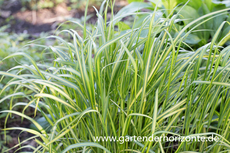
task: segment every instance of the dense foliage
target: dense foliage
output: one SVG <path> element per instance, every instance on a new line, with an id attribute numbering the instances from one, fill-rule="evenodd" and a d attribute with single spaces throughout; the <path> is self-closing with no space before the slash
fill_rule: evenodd
<path id="1" fill-rule="evenodd" d="M 142 8 L 151 8 L 152 4 L 136 2 L 127 6 L 114 15 L 113 10 L 114 3 L 105 0 L 97 14 L 98 18 L 97 25 L 91 29 L 87 29 L 86 25 L 73 21 L 71 22 L 82 29 L 83 35 L 72 29 L 64 30 L 54 36 L 60 43 L 48 46 L 43 45 L 44 49 L 54 54 L 53 65 L 45 64 L 39 64 L 29 55 L 25 52 L 12 53 L 3 60 L 21 56 L 27 58 L 31 65 L 21 64 L 12 68 L 8 71 L 0 71 L 0 75 L 12 78 L 0 92 L 0 96 L 8 88 L 14 87 L 14 93 L 5 96 L 0 102 L 10 99 L 10 110 L 5 110 L 0 113 L 8 113 L 7 120 L 13 113 L 32 122 L 31 128 L 8 128 L 4 130 L 12 130 L 16 129 L 26 131 L 34 134 L 39 147 L 33 148 L 35 152 L 103 152 L 152 152 L 180 152 L 184 151 L 203 152 L 227 152 L 230 148 L 230 137 L 229 132 L 230 120 L 230 94 L 229 90 L 230 84 L 230 46 L 226 46 L 230 33 L 223 33 L 223 29 L 229 24 L 222 19 L 218 27 L 209 33 L 208 41 L 203 42 L 193 47 L 193 38 L 201 35 L 193 35 L 197 30 L 204 34 L 203 29 L 207 23 L 216 18 L 228 16 L 228 8 L 204 13 L 191 20 L 188 16 L 183 18 L 184 25 L 178 22 L 184 14 L 184 9 L 192 6 L 186 5 L 175 8 L 176 13 L 172 12 L 167 13 L 155 7 L 153 11 L 141 12 Z M 173 142 L 153 142 L 149 141 L 141 142 L 136 141 L 120 143 L 107 141 L 95 142 L 93 137 L 100 136 L 149 136 L 161 136 L 165 135 L 198 136 L 205 136 L 216 135 L 219 139 L 215 142 L 176 142 L 176 148 Z M 35 116 L 38 112 L 44 117 L 37 121 L 23 113 L 29 107 L 34 108 Z M 132 24 L 121 23 L 122 17 L 133 16 Z M 28 100 L 18 103 L 12 103 L 20 96 Z M 71 36 L 71 41 L 60 36 L 64 32 Z M 20 105 L 25 106 L 22 112 L 14 111 Z M 108 13 L 109 6 L 112 12 L 109 20 Z M 21 92 L 26 89 L 32 92 Z"/>

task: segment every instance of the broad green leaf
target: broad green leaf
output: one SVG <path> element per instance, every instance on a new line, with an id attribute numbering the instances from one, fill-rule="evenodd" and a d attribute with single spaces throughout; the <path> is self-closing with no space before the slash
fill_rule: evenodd
<path id="1" fill-rule="evenodd" d="M 122 31 L 130 29 L 129 25 L 121 21 L 117 22 L 116 25 L 118 25 L 119 30 Z"/>
<path id="2" fill-rule="evenodd" d="M 201 40 L 199 37 L 193 34 L 190 34 L 186 37 L 185 42 L 192 45 L 198 44 Z"/>
<path id="3" fill-rule="evenodd" d="M 128 3 L 137 2 L 144 2 L 144 0 L 128 0 Z"/>
<path id="4" fill-rule="evenodd" d="M 168 15 L 171 13 L 178 3 L 177 0 L 162 0 L 163 5 L 167 12 L 167 16 Z"/>
<path id="5" fill-rule="evenodd" d="M 45 117 L 41 117 L 37 119 L 36 122 L 40 125 L 47 131 L 49 131 L 51 127 L 49 126 L 51 126 L 47 120 L 46 121 Z M 33 124 L 31 124 L 30 127 L 31 129 L 38 130 L 38 128 Z M 47 116 L 52 120 L 52 119 L 51 115 L 48 114 Z M 49 128 L 49 129 L 46 128 L 50 127 Z"/>
<path id="6" fill-rule="evenodd" d="M 197 10 L 201 7 L 202 3 L 202 1 L 200 0 L 191 0 L 188 2 L 188 6 L 190 6 Z M 189 0 L 178 0 L 178 3 L 180 3 L 184 4 Z"/>
<path id="7" fill-rule="evenodd" d="M 114 17 L 113 24 L 115 24 L 123 18 L 130 15 L 135 12 L 144 8 L 151 8 L 151 5 L 147 3 L 137 2 L 132 2 L 132 3 L 126 6 L 119 11 Z"/>
<path id="8" fill-rule="evenodd" d="M 230 1 L 228 0 L 212 0 L 213 3 L 218 4 L 223 4 L 227 6 L 225 7 L 230 7 Z"/>
<path id="9" fill-rule="evenodd" d="M 187 24 L 196 19 L 200 17 L 197 11 L 197 9 L 196 11 L 193 7 L 189 6 L 183 6 L 185 7 L 181 10 L 180 15 L 181 18 L 185 20 L 182 21 L 186 24 Z M 179 11 L 182 7 L 179 7 L 175 10 Z"/>

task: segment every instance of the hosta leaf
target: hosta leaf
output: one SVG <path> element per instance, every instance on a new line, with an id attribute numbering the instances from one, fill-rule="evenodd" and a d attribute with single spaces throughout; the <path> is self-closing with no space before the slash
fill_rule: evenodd
<path id="1" fill-rule="evenodd" d="M 147 7 L 151 8 L 153 6 L 147 3 L 137 2 L 132 2 L 131 4 L 121 9 L 114 17 L 113 23 L 115 24 L 116 23 L 122 19 L 122 18 L 132 14 L 133 13 L 144 8 L 149 8 Z"/>
<path id="2" fill-rule="evenodd" d="M 51 127 L 48 126 L 50 126 L 49 122 L 44 118 L 46 117 L 40 117 L 42 118 L 38 118 L 36 121 L 38 124 L 42 126 L 45 130 L 49 131 Z M 30 126 L 31 129 L 38 130 L 38 128 L 32 123 Z M 52 120 L 52 119 L 51 115 L 48 114 L 47 116 Z M 49 129 L 46 128 L 50 127 L 49 128 Z"/>
<path id="3" fill-rule="evenodd" d="M 121 21 L 116 24 L 117 25 L 118 25 L 119 30 L 123 31 L 126 30 L 130 29 L 129 25 Z"/>
<path id="4" fill-rule="evenodd" d="M 222 1 L 218 0 L 213 0 L 212 2 L 216 4 L 223 4 L 227 7 L 230 7 L 230 1 L 228 0 L 220 0 Z"/>
<path id="5" fill-rule="evenodd" d="M 187 19 L 183 21 L 185 22 L 183 23 L 187 24 L 196 19 L 199 18 L 200 15 L 198 14 L 197 10 L 190 6 L 184 6 L 184 7 L 181 11 L 180 13 L 181 15 L 182 20 L 183 19 Z M 183 7 L 178 7 L 177 11 L 178 11 Z"/>
<path id="6" fill-rule="evenodd" d="M 162 1 L 164 6 L 167 11 L 167 12 L 169 15 L 174 8 L 175 8 L 178 3 L 177 0 L 164 0 Z"/>
<path id="7" fill-rule="evenodd" d="M 184 41 L 189 44 L 194 45 L 200 42 L 201 40 L 197 35 L 193 34 L 189 34 L 188 37 L 187 35 Z M 180 36 L 185 36 L 185 33 L 184 33 Z M 177 37 L 177 34 L 176 35 Z"/>
<path id="8" fill-rule="evenodd" d="M 200 0 L 190 0 L 188 4 L 188 6 L 190 6 L 198 10 L 201 6 L 202 5 L 202 1 Z M 183 4 L 187 2 L 189 0 L 178 0 L 179 3 L 183 3 Z"/>
<path id="9" fill-rule="evenodd" d="M 128 3 L 137 2 L 143 2 L 145 0 L 128 0 Z"/>

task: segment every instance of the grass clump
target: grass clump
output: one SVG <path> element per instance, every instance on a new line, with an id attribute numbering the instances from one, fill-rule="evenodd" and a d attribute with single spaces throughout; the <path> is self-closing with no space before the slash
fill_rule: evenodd
<path id="1" fill-rule="evenodd" d="M 91 30 L 87 30 L 85 26 L 73 21 L 78 26 L 84 31 L 83 37 L 71 29 L 61 31 L 68 33 L 72 36 L 72 42 L 68 42 L 60 37 L 55 36 L 61 43 L 57 46 L 50 46 L 46 49 L 53 53 L 55 58 L 52 66 L 46 65 L 39 65 L 29 56 L 22 52 L 10 55 L 5 59 L 21 55 L 26 57 L 32 62 L 31 66 L 23 65 L 12 68 L 20 70 L 17 74 L 1 71 L 0 75 L 13 77 L 1 92 L 12 85 L 17 87 L 14 94 L 8 96 L 8 98 L 18 95 L 23 88 L 29 88 L 33 93 L 25 96 L 30 102 L 20 104 L 25 106 L 24 110 L 30 107 L 35 107 L 35 114 L 41 113 L 49 124 L 47 128 L 42 126 L 32 118 L 14 110 L 18 103 L 5 112 L 18 115 L 31 121 L 36 128 L 32 129 L 20 128 L 6 128 L 5 130 L 16 129 L 34 133 L 39 147 L 33 148 L 35 152 L 132 152 L 178 152 L 182 151 L 211 152 L 226 151 L 230 149 L 229 132 L 230 101 L 229 90 L 230 47 L 220 48 L 217 39 L 222 27 L 227 23 L 222 23 L 216 32 L 211 42 L 195 50 L 185 49 L 190 47 L 184 40 L 192 32 L 193 28 L 184 34 L 191 26 L 195 27 L 205 23 L 205 19 L 225 13 L 228 9 L 214 12 L 196 19 L 184 27 L 175 38 L 170 34 L 172 30 L 176 30 L 174 24 L 179 14 L 164 18 L 160 11 L 133 13 L 138 9 L 148 7 L 148 4 L 134 3 L 124 8 L 116 15 L 111 14 L 110 20 L 107 19 L 107 10 L 110 5 L 112 13 L 114 3 L 105 1 L 97 13 L 98 19 L 97 25 Z M 95 142 L 94 138 L 98 136 L 127 136 L 144 136 L 151 137 L 161 136 L 165 135 L 186 136 L 208 136 L 213 134 L 219 138 L 217 142 L 179 142 L 173 143 L 161 141 L 157 142 L 149 141 L 132 141 L 123 143 L 106 141 Z M 117 30 L 116 25 L 124 16 L 137 15 L 132 28 L 122 31 Z M 138 20 L 144 15 L 143 23 L 138 26 Z M 24 71 L 30 72 L 25 74 L 20 74 Z"/>

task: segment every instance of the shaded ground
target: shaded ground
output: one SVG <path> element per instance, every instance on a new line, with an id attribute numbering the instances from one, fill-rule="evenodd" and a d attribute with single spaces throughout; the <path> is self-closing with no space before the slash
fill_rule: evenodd
<path id="1" fill-rule="evenodd" d="M 14 153 L 15 151 L 20 152 L 25 151 L 23 152 L 33 151 L 32 149 L 28 147 L 17 150 L 20 148 L 18 147 L 12 148 L 19 143 L 19 141 L 21 142 L 33 136 L 33 134 L 27 132 L 23 132 L 20 130 L 11 130 L 7 131 L 6 139 L 3 133 L 3 130 L 1 130 L 2 129 L 4 128 L 5 121 L 6 120 L 2 119 L 0 121 L 0 131 L 2 133 L 0 136 L 0 140 L 4 141 L 7 140 L 5 146 L 9 149 L 14 148 L 11 150 L 7 152 L 10 153 Z M 22 121 L 20 116 L 14 115 L 12 113 L 12 117 L 8 118 L 7 124 L 6 126 L 7 128 L 14 127 L 29 128 L 31 123 L 31 122 L 26 119 L 25 119 Z M 26 145 L 34 147 L 38 146 L 37 145 L 34 138 L 23 143 L 21 146 L 26 146 Z M 33 112 L 32 108 L 31 110 L 30 108 L 27 112 L 26 110 L 26 114 L 33 118 L 33 114 L 29 112 Z M 1 148 L 0 146 L 0 152 L 2 152 Z"/>
<path id="2" fill-rule="evenodd" d="M 7 30 L 7 32 L 13 32 L 20 33 L 25 32 L 31 34 L 38 34 L 42 32 L 47 32 L 53 30 L 55 30 L 58 24 L 59 23 L 63 22 L 68 19 L 73 18 L 80 18 L 85 15 L 84 14 L 84 8 L 80 9 L 74 10 L 69 11 L 68 8 L 67 4 L 64 3 L 60 4 L 54 8 L 50 9 L 44 9 L 36 11 L 27 10 L 25 11 L 21 11 L 22 7 L 22 6 L 19 0 L 18 0 L 9 4 L 0 10 L 0 27 L 4 25 L 9 24 L 10 26 Z M 88 14 L 92 14 L 92 16 L 88 21 L 88 22 L 93 24 L 96 22 L 96 18 L 95 11 L 92 6 L 90 6 L 88 12 Z M 116 4 L 115 10 L 118 10 L 127 4 L 127 2 L 123 1 L 118 1 Z"/>

